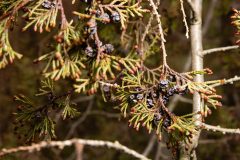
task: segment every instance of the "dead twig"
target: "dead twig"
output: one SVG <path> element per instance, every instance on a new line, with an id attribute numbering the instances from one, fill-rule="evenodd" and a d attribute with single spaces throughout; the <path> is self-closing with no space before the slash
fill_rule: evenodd
<path id="1" fill-rule="evenodd" d="M 44 148 L 54 147 L 58 147 L 59 149 L 63 149 L 64 147 L 69 146 L 76 144 L 80 144 L 88 146 L 99 147 L 105 147 L 114 149 L 122 151 L 136 158 L 143 160 L 149 160 L 148 158 L 141 154 L 121 144 L 117 141 L 113 142 L 107 141 L 98 140 L 80 139 L 69 139 L 71 140 L 59 141 L 52 141 L 46 142 L 48 141 L 43 141 L 39 143 L 30 145 L 31 146 L 20 146 L 15 148 L 5 149 L 5 148 L 0 151 L 0 157 L 9 154 L 19 152 L 24 152 L 22 151 L 28 152 L 39 151 Z"/>
<path id="2" fill-rule="evenodd" d="M 233 134 L 240 134 L 240 129 L 239 128 L 235 129 L 223 128 L 219 126 L 215 126 L 203 123 L 201 125 L 203 129 L 208 130 L 210 130 L 216 132 L 220 132 L 224 134 L 228 133 Z"/>
<path id="3" fill-rule="evenodd" d="M 217 52 L 222 52 L 230 50 L 239 49 L 239 46 L 238 45 L 234 45 L 234 46 L 221 47 L 217 48 L 209 49 L 203 51 L 202 54 L 204 55 L 211 54 Z"/>

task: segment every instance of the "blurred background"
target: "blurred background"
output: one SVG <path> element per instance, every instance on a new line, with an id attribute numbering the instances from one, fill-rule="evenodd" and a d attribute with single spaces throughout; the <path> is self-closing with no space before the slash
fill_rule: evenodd
<path id="1" fill-rule="evenodd" d="M 114 109 L 114 104 L 104 102 L 100 93 L 93 96 L 88 96 L 79 94 L 75 94 L 72 100 L 77 103 L 77 107 L 81 114 L 79 117 L 62 121 L 61 116 L 56 116 L 57 123 L 56 128 L 57 140 L 63 140 L 75 137 L 90 139 L 105 140 L 113 141 L 117 140 L 121 143 L 156 160 L 167 160 L 171 159 L 170 153 L 166 148 L 165 144 L 158 141 L 154 135 L 148 134 L 146 130 L 142 128 L 138 131 L 128 127 L 127 119 L 122 118 L 118 110 Z M 17 25 L 11 33 L 10 38 L 14 49 L 24 55 L 22 59 L 16 61 L 4 69 L 0 70 L 0 148 L 17 146 L 25 143 L 21 136 L 13 134 L 14 127 L 12 123 L 14 120 L 13 112 L 16 111 L 17 105 L 13 100 L 13 96 L 20 93 L 35 99 L 34 95 L 39 87 L 40 83 L 42 64 L 33 64 L 33 60 L 43 53 L 48 51 L 48 45 L 54 33 L 36 33 L 31 30 L 25 32 L 21 32 L 21 28 L 25 23 L 19 19 Z M 205 49 L 234 45 L 236 39 L 234 36 L 234 28 L 230 23 L 231 8 L 240 9 L 240 0 L 204 0 L 203 13 L 203 45 Z M 178 1 L 168 0 L 162 0 L 161 8 L 161 12 L 165 18 L 163 26 L 167 28 L 167 41 L 168 63 L 175 70 L 180 72 L 190 70 L 190 42 L 185 36 L 185 31 Z M 199 159 L 204 160 L 240 160 L 240 136 L 202 131 L 197 152 Z M 231 128 L 240 128 L 240 83 L 238 82 L 233 85 L 226 85 L 217 88 L 219 94 L 223 96 L 222 102 L 224 106 L 217 110 L 213 110 L 213 114 L 206 119 L 206 123 Z M 215 53 L 207 55 L 204 60 L 204 66 L 212 69 L 214 74 L 205 78 L 208 80 L 230 78 L 240 74 L 240 54 L 239 49 L 225 52 Z M 74 146 L 59 150 L 54 148 L 42 150 L 33 154 L 29 153 L 19 153 L 5 157 L 6 160 L 75 160 L 77 156 Z M 83 153 L 83 159 L 114 160 L 129 160 L 134 158 L 118 151 L 104 148 L 95 148 L 85 146 Z M 121 32 L 118 25 L 110 25 L 100 29 L 100 36 L 103 40 L 113 43 L 120 52 L 122 47 L 117 39 L 120 38 Z M 173 98 L 169 105 L 174 108 L 174 113 L 181 114 L 191 111 L 191 97 L 183 97 L 179 98 Z M 58 92 L 66 92 L 71 86 L 71 80 L 61 80 L 56 83 Z M 73 6 L 66 0 L 65 6 L 68 16 L 71 17 Z M 150 64 L 157 64 L 158 59 L 154 58 L 150 60 Z"/>

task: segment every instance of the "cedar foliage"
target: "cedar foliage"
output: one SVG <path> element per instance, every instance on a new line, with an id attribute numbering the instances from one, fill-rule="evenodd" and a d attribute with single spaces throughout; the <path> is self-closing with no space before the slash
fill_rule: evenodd
<path id="1" fill-rule="evenodd" d="M 146 35 L 139 35 L 133 29 L 139 29 L 140 25 L 134 21 L 140 20 L 147 26 L 149 22 L 148 19 L 152 19 L 156 16 L 150 15 L 151 7 L 148 1 L 122 0 L 106 1 L 84 0 L 84 7 L 72 12 L 78 18 L 72 18 L 68 20 L 65 14 L 63 4 L 61 0 L 4 0 L 0 2 L 1 19 L 0 26 L 0 68 L 5 68 L 9 63 L 13 63 L 14 59 L 21 59 L 24 53 L 19 53 L 13 50 L 9 41 L 9 33 L 15 26 L 19 17 L 25 19 L 25 26 L 21 29 L 25 31 L 31 28 L 36 32 L 55 32 L 50 48 L 51 52 L 45 53 L 35 59 L 34 63 L 43 63 L 41 87 L 36 95 L 46 98 L 47 103 L 40 105 L 36 104 L 30 99 L 23 95 L 15 96 L 15 100 L 19 101 L 19 105 L 16 113 L 16 122 L 15 132 L 23 134 L 28 142 L 44 139 L 49 139 L 56 138 L 55 131 L 55 123 L 52 118 L 52 114 L 61 113 L 63 119 L 72 118 L 79 115 L 79 113 L 71 101 L 71 97 L 74 92 L 90 95 L 94 94 L 100 89 L 104 100 L 116 103 L 124 117 L 129 116 L 129 126 L 133 126 L 137 131 L 141 125 L 146 128 L 149 132 L 155 131 L 160 140 L 164 133 L 168 134 L 167 143 L 174 153 L 181 142 L 191 142 L 191 138 L 195 131 L 202 127 L 196 125 L 193 115 L 200 114 L 205 118 L 211 113 L 211 109 L 221 106 L 220 101 L 221 97 L 211 85 L 222 83 L 221 80 L 208 81 L 199 83 L 193 81 L 194 76 L 198 74 L 212 74 L 211 70 L 207 68 L 200 71 L 191 71 L 183 73 L 179 73 L 175 71 L 167 64 L 163 62 L 159 65 L 152 67 L 148 64 L 149 58 L 152 56 L 158 57 L 162 49 L 158 47 L 163 40 L 156 31 L 158 30 L 153 27 L 148 28 Z M 178 116 L 168 109 L 168 101 L 174 94 L 187 95 L 192 94 L 197 91 L 201 96 L 205 104 L 202 108 L 201 113 L 194 113 Z M 128 52 L 122 53 L 110 42 L 103 40 L 99 33 L 105 28 L 111 27 L 111 25 L 116 25 L 122 31 L 122 35 L 118 43 L 125 47 Z M 54 89 L 54 83 L 61 79 L 67 79 L 73 81 L 73 87 L 66 93 L 58 95 Z M 233 23 L 239 31 L 239 11 L 234 10 Z M 157 25 L 155 20 L 150 25 Z M 129 37 L 137 37 L 141 38 L 129 39 Z M 166 35 L 168 31 L 164 31 Z M 74 0 L 71 3 L 75 4 Z"/>

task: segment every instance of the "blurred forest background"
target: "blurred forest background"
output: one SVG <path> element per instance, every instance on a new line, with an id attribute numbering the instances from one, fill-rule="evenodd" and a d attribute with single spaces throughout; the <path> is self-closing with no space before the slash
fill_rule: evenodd
<path id="1" fill-rule="evenodd" d="M 155 135 L 148 134 L 146 130 L 142 128 L 137 132 L 133 129 L 128 127 L 127 119 L 122 118 L 118 110 L 114 109 L 114 104 L 104 103 L 100 93 L 94 96 L 90 96 L 75 94 L 73 100 L 77 103 L 77 107 L 81 114 L 75 119 L 62 120 L 59 114 L 56 118 L 57 123 L 56 128 L 57 140 L 63 140 L 75 137 L 91 139 L 106 140 L 113 141 L 117 140 L 121 143 L 139 152 L 148 154 L 148 157 L 154 159 L 168 160 L 170 155 L 164 143 L 158 142 Z M 40 34 L 30 30 L 21 33 L 21 28 L 25 23 L 19 19 L 18 24 L 11 33 L 11 42 L 15 50 L 24 54 L 23 58 L 6 67 L 5 69 L 0 70 L 0 148 L 5 147 L 11 147 L 24 144 L 21 136 L 14 134 L 14 127 L 12 123 L 14 120 L 13 112 L 17 110 L 17 105 L 13 100 L 13 96 L 20 93 L 33 98 L 40 84 L 41 64 L 33 64 L 33 60 L 48 50 L 48 45 L 54 33 L 44 33 Z M 203 43 L 204 49 L 234 45 L 236 39 L 234 36 L 234 28 L 231 24 L 230 19 L 232 7 L 240 9 L 240 0 L 204 0 L 203 13 Z M 179 2 L 170 0 L 162 0 L 161 11 L 164 17 L 167 17 L 164 22 L 164 27 L 167 28 L 167 40 L 168 62 L 171 67 L 180 72 L 190 68 L 190 56 L 189 52 L 190 48 L 189 40 L 185 36 L 185 29 L 181 17 Z M 240 160 L 240 135 L 224 135 L 217 133 L 202 131 L 197 154 L 200 160 Z M 219 93 L 223 96 L 223 107 L 218 110 L 213 110 L 213 114 L 206 119 L 208 124 L 219 125 L 230 128 L 240 128 L 240 82 L 233 85 L 227 85 L 217 88 Z M 230 78 L 240 74 L 240 55 L 239 49 L 225 52 L 215 53 L 207 55 L 204 60 L 204 66 L 213 69 L 214 75 L 205 78 L 215 79 Z M 28 153 L 20 153 L 13 155 L 9 155 L 4 159 L 13 160 L 74 160 L 76 156 L 74 146 L 60 150 L 52 148 L 43 150 L 34 154 Z M 124 160 L 133 158 L 116 150 L 109 150 L 105 148 L 96 148 L 84 147 L 84 159 L 113 160 L 121 159 Z M 118 50 L 122 50 L 119 40 L 121 32 L 118 25 L 109 25 L 104 27 L 100 31 L 100 37 L 106 41 L 110 42 L 115 45 Z M 173 113 L 182 114 L 191 111 L 191 97 L 187 97 L 171 103 L 172 107 L 177 106 Z M 71 80 L 61 80 L 56 83 L 59 93 L 67 91 L 71 86 Z M 71 18 L 73 9 L 70 1 L 65 0 L 65 7 L 67 11 L 67 15 Z M 153 64 L 157 64 L 158 59 L 153 59 L 148 63 Z M 145 149 L 152 145 L 154 147 L 150 150 Z"/>

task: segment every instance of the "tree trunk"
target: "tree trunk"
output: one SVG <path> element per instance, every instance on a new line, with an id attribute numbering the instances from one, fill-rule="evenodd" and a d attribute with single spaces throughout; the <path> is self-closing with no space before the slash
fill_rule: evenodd
<path id="1" fill-rule="evenodd" d="M 192 2 L 195 7 L 197 14 L 197 21 L 192 21 L 190 29 L 191 42 L 192 62 L 192 70 L 202 70 L 203 68 L 203 57 L 202 50 L 203 52 L 202 39 L 202 0 L 192 0 Z M 199 112 L 201 111 L 201 107 L 203 106 L 200 95 L 199 93 L 194 93 L 193 98 L 193 113 Z M 192 154 L 191 152 L 192 157 L 191 159 L 197 160 L 196 155 L 195 148 L 197 147 L 200 134 L 200 129 L 196 135 L 194 135 L 191 148 Z M 194 79 L 195 82 L 203 82 L 204 80 L 204 76 L 202 75 L 197 75 Z M 202 120 L 200 113 L 193 118 L 199 119 L 196 121 L 196 125 L 199 125 L 201 122 L 201 118 Z"/>
<path id="2" fill-rule="evenodd" d="M 190 27 L 191 48 L 192 60 L 192 70 L 202 70 L 203 68 L 203 60 L 202 49 L 203 51 L 202 42 L 202 0 L 191 0 L 192 4 L 195 9 L 196 14 L 191 14 L 196 16 L 198 17 L 192 17 Z M 189 159 L 195 160 L 197 159 L 195 150 L 198 144 L 199 134 L 200 136 L 200 130 L 195 134 L 192 139 L 192 143 L 187 145 L 189 149 L 187 152 L 185 149 L 186 145 L 181 146 L 179 159 L 182 160 L 191 160 Z M 193 112 L 195 113 L 201 111 L 201 106 L 203 105 L 201 99 L 200 95 L 198 93 L 194 93 L 193 98 Z M 205 80 L 204 79 L 203 75 L 197 75 L 194 79 L 195 82 L 202 82 Z M 199 125 L 201 122 L 201 115 L 197 115 L 193 118 L 197 118 L 196 125 Z"/>

